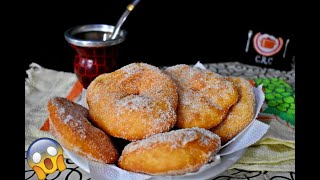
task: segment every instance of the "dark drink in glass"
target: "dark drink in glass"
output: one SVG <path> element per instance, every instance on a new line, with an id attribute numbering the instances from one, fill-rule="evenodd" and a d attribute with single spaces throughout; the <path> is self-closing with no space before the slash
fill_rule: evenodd
<path id="1" fill-rule="evenodd" d="M 84 88 L 88 87 L 92 80 L 94 80 L 98 75 L 114 71 L 117 66 L 119 55 L 119 45 L 125 40 L 126 34 L 125 30 L 120 31 L 119 36 L 112 40 L 108 37 L 110 37 L 113 30 L 113 26 L 106 25 L 100 24 L 91 24 L 93 25 L 76 26 L 78 27 L 71 28 L 65 32 L 65 38 L 70 45 L 75 51 L 74 64 L 74 71 L 79 81 L 80 81 Z"/>

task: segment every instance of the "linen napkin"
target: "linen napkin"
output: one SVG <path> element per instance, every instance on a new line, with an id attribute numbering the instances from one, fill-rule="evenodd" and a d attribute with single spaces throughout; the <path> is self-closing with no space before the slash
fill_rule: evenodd
<path id="1" fill-rule="evenodd" d="M 287 171 L 295 172 L 295 130 L 292 126 L 275 115 L 261 114 L 261 118 L 265 121 L 268 119 L 270 127 L 267 133 L 257 142 L 252 146 L 250 146 L 241 158 L 230 169 L 234 168 L 252 171 L 266 171 L 289 172 Z"/>
<path id="2" fill-rule="evenodd" d="M 25 81 L 25 150 L 27 150 L 30 144 L 35 140 L 39 138 L 45 137 L 54 138 L 48 131 L 48 127 L 47 119 L 48 115 L 47 106 L 49 99 L 55 96 L 66 97 L 70 99 L 76 99 L 82 89 L 81 84 L 77 82 L 77 78 L 75 74 L 71 73 L 57 71 L 45 68 L 35 63 L 31 63 L 30 68 L 26 72 L 28 76 Z"/>

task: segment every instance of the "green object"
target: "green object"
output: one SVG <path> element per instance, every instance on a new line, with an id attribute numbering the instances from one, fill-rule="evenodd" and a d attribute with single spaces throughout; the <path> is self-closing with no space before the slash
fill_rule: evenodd
<path id="1" fill-rule="evenodd" d="M 275 91 L 279 93 L 284 92 L 285 92 L 285 89 L 283 88 L 276 88 Z"/>
<path id="2" fill-rule="evenodd" d="M 265 97 L 267 100 L 271 100 L 275 98 L 272 94 L 266 94 Z"/>
<path id="3" fill-rule="evenodd" d="M 285 96 L 284 101 L 288 103 L 293 103 L 294 102 L 294 98 L 291 96 L 287 97 L 286 98 Z"/>
<path id="4" fill-rule="evenodd" d="M 258 78 L 254 80 L 257 86 L 261 84 L 263 84 L 263 86 L 265 94 L 265 98 L 268 105 L 268 107 L 262 112 L 266 113 L 269 113 L 274 114 L 278 116 L 282 119 L 288 122 L 293 125 L 295 125 L 295 96 L 293 88 L 284 80 L 279 78 Z"/>

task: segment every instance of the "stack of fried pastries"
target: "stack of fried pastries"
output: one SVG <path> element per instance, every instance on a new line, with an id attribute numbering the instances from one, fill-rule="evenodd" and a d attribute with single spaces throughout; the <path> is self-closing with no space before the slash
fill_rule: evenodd
<path id="1" fill-rule="evenodd" d="M 89 110 L 64 98 L 58 97 L 52 98 L 48 104 L 49 117 L 52 133 L 60 144 L 67 149 L 88 159 L 109 164 L 115 164 L 125 170 L 153 175 L 179 175 L 197 171 L 205 164 L 211 162 L 216 154 L 220 149 L 221 145 L 227 142 L 234 137 L 250 124 L 254 117 L 255 100 L 253 88 L 249 82 L 243 78 L 237 77 L 224 77 L 211 71 L 190 67 L 186 65 L 178 65 L 170 67 L 162 71 L 157 67 L 143 63 L 132 63 L 113 72 L 98 76 L 89 86 L 87 90 L 86 98 Z M 117 144 L 119 139 L 123 139 L 127 141 L 125 148 L 119 149 Z"/>

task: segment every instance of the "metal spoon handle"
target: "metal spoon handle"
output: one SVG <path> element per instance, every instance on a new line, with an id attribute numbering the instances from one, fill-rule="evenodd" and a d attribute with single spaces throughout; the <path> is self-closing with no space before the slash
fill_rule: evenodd
<path id="1" fill-rule="evenodd" d="M 127 17 L 130 13 L 135 7 L 139 2 L 141 0 L 135 0 L 127 6 L 126 10 L 122 15 L 118 21 L 116 25 L 112 34 L 111 39 L 115 39 L 117 36 L 122 25 L 125 21 Z"/>
<path id="2" fill-rule="evenodd" d="M 247 44 L 246 45 L 245 52 L 248 52 L 251 39 L 252 34 L 252 30 L 249 30 L 248 35 Z"/>

